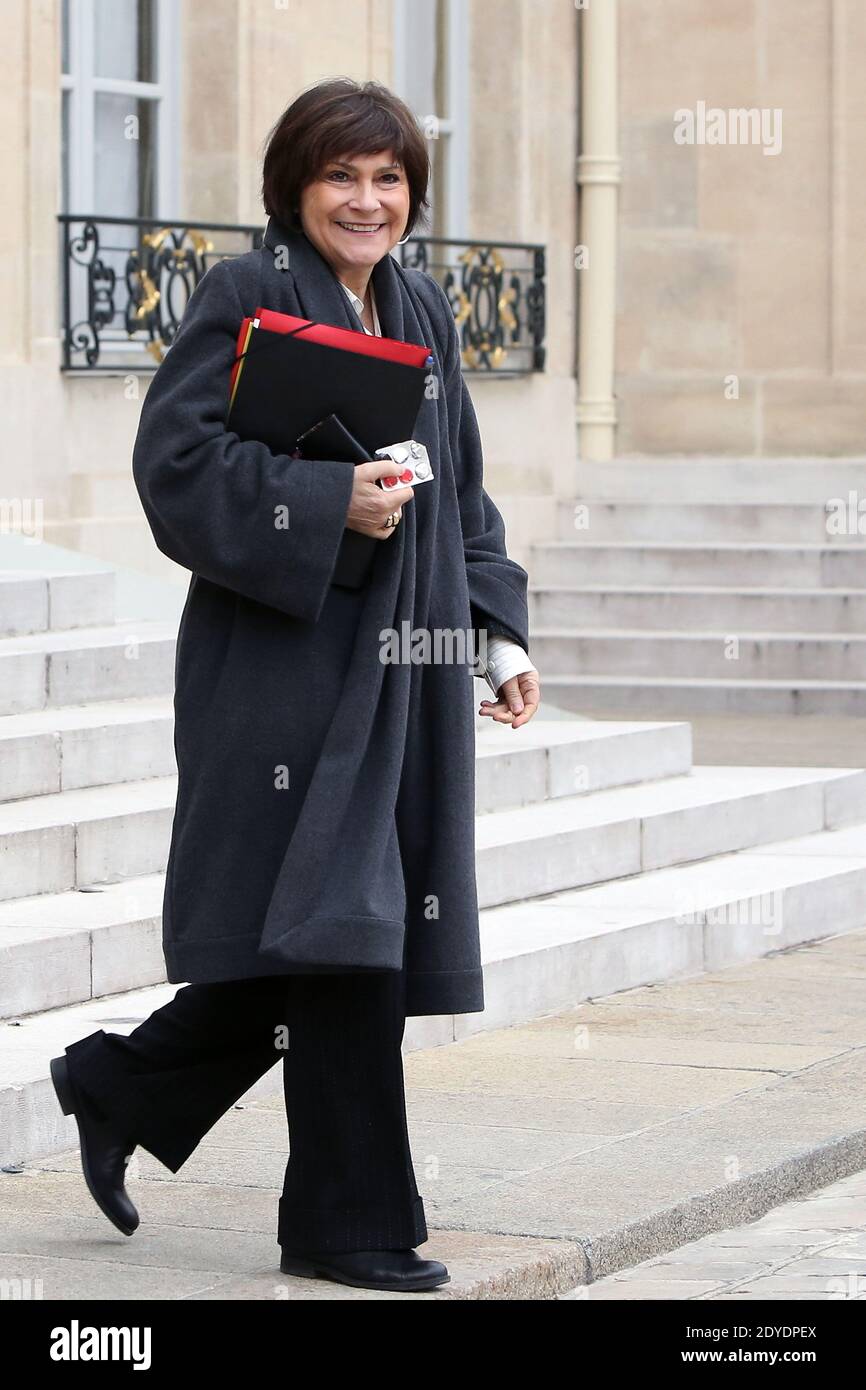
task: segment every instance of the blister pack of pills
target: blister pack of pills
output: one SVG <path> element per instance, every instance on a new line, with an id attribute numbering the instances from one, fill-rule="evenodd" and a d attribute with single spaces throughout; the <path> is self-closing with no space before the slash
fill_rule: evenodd
<path id="1" fill-rule="evenodd" d="M 392 490 L 404 486 L 411 486 L 432 480 L 433 476 L 427 449 L 423 444 L 413 440 L 409 440 L 386 446 L 375 451 L 377 457 L 392 459 L 395 465 L 395 473 L 378 480 L 384 490 Z"/>

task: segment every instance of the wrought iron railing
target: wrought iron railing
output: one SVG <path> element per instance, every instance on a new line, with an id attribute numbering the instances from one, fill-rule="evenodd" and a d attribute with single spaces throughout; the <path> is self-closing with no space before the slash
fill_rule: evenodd
<path id="1" fill-rule="evenodd" d="M 170 346 L 194 286 L 214 261 L 260 247 L 265 226 L 201 222 L 186 224 L 158 220 L 61 214 L 62 316 L 62 370 L 69 373 L 105 370 L 154 370 Z M 450 302 L 460 331 L 464 370 L 506 377 L 545 369 L 545 247 L 534 244 L 445 240 L 420 235 L 395 249 L 402 265 L 424 269 L 440 283 Z"/>
<path id="2" fill-rule="evenodd" d="M 504 242 L 490 243 L 419 236 L 396 248 L 404 266 L 423 269 L 439 282 L 450 302 L 461 336 L 463 364 L 466 371 L 480 371 L 504 375 L 542 371 L 545 363 L 545 248 L 540 245 Z"/>

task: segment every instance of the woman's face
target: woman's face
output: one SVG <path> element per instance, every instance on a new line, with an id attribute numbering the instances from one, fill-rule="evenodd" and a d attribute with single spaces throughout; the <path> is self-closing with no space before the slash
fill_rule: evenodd
<path id="1" fill-rule="evenodd" d="M 300 200 L 300 216 L 304 232 L 339 276 L 348 272 L 371 268 L 396 245 L 403 235 L 408 221 L 410 199 L 408 182 L 402 166 L 396 162 L 392 150 L 370 155 L 347 154 L 326 164 L 318 177 L 303 189 Z"/>

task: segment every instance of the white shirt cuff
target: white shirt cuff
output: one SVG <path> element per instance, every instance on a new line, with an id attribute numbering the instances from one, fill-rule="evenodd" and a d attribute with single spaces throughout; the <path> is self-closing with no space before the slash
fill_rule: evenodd
<path id="1" fill-rule="evenodd" d="M 485 679 L 496 697 L 504 681 L 512 677 L 535 669 L 526 652 L 515 640 L 495 633 L 487 638 L 486 651 L 486 662 L 479 656 L 479 669 L 474 674 Z"/>

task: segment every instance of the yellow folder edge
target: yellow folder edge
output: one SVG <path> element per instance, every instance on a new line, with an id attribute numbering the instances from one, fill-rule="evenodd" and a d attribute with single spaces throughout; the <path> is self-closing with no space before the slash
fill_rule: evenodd
<path id="1" fill-rule="evenodd" d="M 247 330 L 243 345 L 243 351 L 240 359 L 231 394 L 230 401 L 229 410 L 231 410 L 244 364 L 245 358 L 254 324 L 252 319 L 247 327 Z"/>

